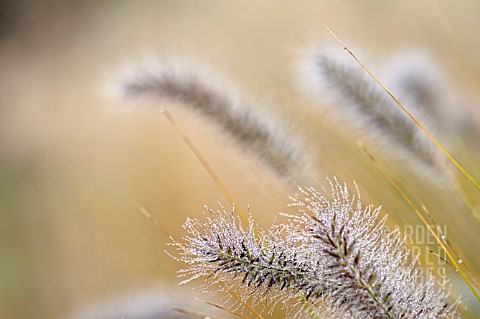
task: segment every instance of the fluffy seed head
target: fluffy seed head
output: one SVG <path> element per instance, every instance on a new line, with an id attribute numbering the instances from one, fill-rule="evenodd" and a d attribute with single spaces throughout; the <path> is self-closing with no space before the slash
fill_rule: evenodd
<path id="1" fill-rule="evenodd" d="M 214 74 L 203 69 L 192 63 L 168 62 L 153 61 L 146 64 L 128 69 L 118 82 L 117 90 L 123 98 L 155 97 L 167 102 L 173 106 L 181 106 L 194 111 L 214 123 L 236 141 L 245 150 L 259 159 L 270 171 L 283 178 L 292 180 L 298 183 L 311 183 L 311 179 L 315 166 L 309 155 L 308 149 L 293 132 L 285 127 L 285 123 L 279 119 L 267 107 L 246 98 L 224 80 L 217 79 Z"/>
<path id="2" fill-rule="evenodd" d="M 329 50 L 312 47 L 305 53 L 299 68 L 302 88 L 312 98 L 315 105 L 322 106 L 321 99 L 328 102 L 322 105 L 333 105 L 335 106 L 326 110 L 340 120 L 340 124 L 361 132 L 363 136 L 370 139 L 393 157 L 404 160 L 417 172 L 427 172 L 427 176 L 433 177 L 444 176 L 445 168 L 442 156 L 433 146 L 430 140 L 378 85 L 364 71 L 350 56 L 337 50 Z M 430 132 L 438 130 L 433 129 L 434 123 L 429 117 L 426 109 L 420 110 L 408 105 L 409 110 L 427 126 Z M 418 94 L 428 94 L 429 87 Z M 402 75 L 402 81 L 407 79 L 407 75 Z M 412 98 L 420 98 L 418 95 Z M 396 92 L 395 88 L 390 88 Z M 405 97 L 401 96 L 401 101 Z"/>

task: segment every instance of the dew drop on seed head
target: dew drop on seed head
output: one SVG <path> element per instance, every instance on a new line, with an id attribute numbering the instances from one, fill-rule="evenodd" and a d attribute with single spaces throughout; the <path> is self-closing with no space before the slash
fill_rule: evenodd
<path id="1" fill-rule="evenodd" d="M 463 259 L 459 258 L 461 259 L 459 259 L 456 261 L 460 264 L 463 263 Z"/>

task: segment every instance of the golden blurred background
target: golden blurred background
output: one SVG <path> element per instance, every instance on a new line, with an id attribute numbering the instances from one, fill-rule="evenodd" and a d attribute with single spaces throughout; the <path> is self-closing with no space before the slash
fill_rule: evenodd
<path id="1" fill-rule="evenodd" d="M 169 240 L 166 233 L 153 226 L 139 211 L 139 205 L 144 207 L 174 236 L 179 236 L 186 216 L 198 216 L 205 205 L 216 207 L 218 201 L 229 206 L 204 169 L 161 114 L 148 108 L 133 111 L 128 102 L 111 99 L 105 92 L 105 86 L 123 65 L 147 55 L 169 56 L 186 55 L 228 74 L 249 95 L 255 96 L 302 130 L 319 152 L 318 165 L 323 175 L 337 176 L 349 182 L 357 180 L 365 202 L 383 206 L 394 222 L 418 223 L 406 204 L 358 148 L 355 138 L 340 134 L 344 130 L 313 108 L 296 88 L 294 67 L 301 49 L 313 41 L 336 45 L 324 28 L 326 24 L 347 42 L 370 54 L 369 63 L 410 47 L 423 47 L 435 53 L 447 72 L 452 88 L 472 97 L 480 92 L 480 62 L 479 58 L 480 2 L 473 0 L 448 1 L 424 0 L 383 1 L 364 0 L 258 1 L 108 1 L 0 0 L 0 318 L 67 318 L 76 311 L 105 298 L 158 285 L 173 287 L 178 281 L 174 272 L 182 266 L 163 253 Z M 242 207 L 249 205 L 255 219 L 263 226 L 268 226 L 279 211 L 287 211 L 288 198 L 296 189 L 277 181 L 208 124 L 186 113 L 171 109 L 174 116 L 207 157 Z M 478 249 L 479 229 L 457 201 L 439 199 L 441 195 L 430 192 L 411 174 L 403 180 L 403 186 L 411 188 L 419 204 L 427 203 L 440 224 L 447 223 L 450 235 L 477 273 L 480 268 Z M 471 207 L 480 215 L 480 196 L 472 191 Z M 454 277 L 455 290 L 472 299 L 463 283 Z M 478 153 L 467 165 L 479 178 Z M 477 121 L 480 117 L 478 104 L 469 106 Z"/>

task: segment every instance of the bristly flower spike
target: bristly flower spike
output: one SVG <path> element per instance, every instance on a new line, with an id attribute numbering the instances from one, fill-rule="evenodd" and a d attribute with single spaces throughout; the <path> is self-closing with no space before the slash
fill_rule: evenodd
<path id="1" fill-rule="evenodd" d="M 181 243 L 173 242 L 179 253 L 178 259 L 189 266 L 178 274 L 186 279 L 181 283 L 186 283 L 199 278 L 205 278 L 204 288 L 219 284 L 220 290 L 227 291 L 234 286 L 243 301 L 249 300 L 257 304 L 263 301 L 271 301 L 272 309 L 275 304 L 290 305 L 300 297 L 311 305 L 314 312 L 323 318 L 432 318 L 457 318 L 456 303 L 448 300 L 449 294 L 445 286 L 438 286 L 432 276 L 421 277 L 407 250 L 402 246 L 403 242 L 398 231 L 391 231 L 385 224 L 386 217 L 379 219 L 380 210 L 362 204 L 358 190 L 357 197 L 351 196 L 346 186 L 334 179 L 331 183 L 331 191 L 320 192 L 312 188 L 304 188 L 293 200 L 292 206 L 300 208 L 301 215 L 289 215 L 289 223 L 272 226 L 268 231 L 261 230 L 250 217 L 248 225 L 244 228 L 235 215 L 222 210 L 216 211 L 208 210 L 206 222 L 188 218 L 184 226 L 188 234 Z M 299 306 L 289 308 L 292 316 L 302 315 L 304 307 Z"/>
<path id="2" fill-rule="evenodd" d="M 455 303 L 449 303 L 448 298 L 449 294 L 444 287 L 438 287 L 434 278 L 430 276 L 420 277 L 415 261 L 410 261 L 410 254 L 403 246 L 403 241 L 398 231 L 392 231 L 385 225 L 386 217 L 379 219 L 380 208 L 374 209 L 370 206 L 363 206 L 357 189 L 357 198 L 350 195 L 346 185 L 335 180 L 331 183 L 331 193 L 329 197 L 313 188 L 302 189 L 300 196 L 295 197 L 292 205 L 300 208 L 304 215 L 298 218 L 301 231 L 295 232 L 293 236 L 300 236 L 296 239 L 305 245 L 307 249 L 318 252 L 322 255 L 324 266 L 329 271 L 323 274 L 330 281 L 326 292 L 335 300 L 334 305 L 355 318 L 456 318 Z"/>

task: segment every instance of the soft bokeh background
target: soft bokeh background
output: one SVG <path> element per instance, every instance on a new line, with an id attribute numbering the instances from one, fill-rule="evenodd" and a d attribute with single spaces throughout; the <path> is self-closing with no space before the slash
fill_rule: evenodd
<path id="1" fill-rule="evenodd" d="M 356 145 L 357 138 L 342 133 L 343 127 L 331 123 L 325 115 L 315 111 L 295 88 L 294 66 L 301 48 L 312 41 L 335 44 L 322 25 L 328 25 L 346 41 L 369 54 L 367 65 L 406 48 L 421 47 L 435 53 L 449 77 L 451 88 L 475 99 L 480 90 L 479 32 L 480 28 L 480 2 L 474 0 L 450 1 L 421 0 L 387 1 L 241 1 L 105 1 L 1 0 L 0 8 L 0 318 L 64 318 L 88 305 L 115 295 L 159 285 L 168 287 L 176 285 L 175 271 L 181 266 L 163 253 L 169 238 L 138 212 L 140 204 L 149 210 L 173 236 L 181 233 L 181 226 L 186 216 L 198 216 L 204 204 L 215 207 L 219 201 L 229 206 L 207 174 L 165 119 L 155 109 L 132 111 L 130 103 L 111 99 L 105 93 L 105 85 L 123 64 L 153 54 L 164 56 L 187 55 L 227 73 L 250 95 L 256 96 L 303 131 L 313 142 L 320 155 L 318 163 L 322 173 L 358 182 L 365 201 L 383 205 L 394 221 L 418 223 L 409 209 Z M 172 113 L 212 163 L 242 207 L 249 206 L 260 225 L 268 226 L 279 211 L 286 211 L 287 196 L 295 190 L 274 179 L 203 121 L 172 109 Z M 425 189 L 414 175 L 405 175 L 403 185 L 412 189 L 418 204 L 426 203 L 439 224 L 447 224 L 449 233 L 474 270 L 479 271 L 478 230 L 469 213 L 480 213 L 478 192 L 467 190 L 471 205 L 466 209 L 455 200 Z M 466 156 L 460 150 L 457 154 L 479 178 L 479 155 Z M 456 290 L 471 298 L 463 283 L 453 276 Z M 468 106 L 474 118 L 479 119 L 478 104 Z"/>

